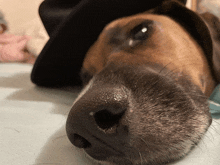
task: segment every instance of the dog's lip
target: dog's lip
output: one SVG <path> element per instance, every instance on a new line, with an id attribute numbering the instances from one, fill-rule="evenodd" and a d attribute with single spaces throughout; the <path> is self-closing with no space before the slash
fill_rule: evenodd
<path id="1" fill-rule="evenodd" d="M 125 156 L 123 152 L 118 149 L 115 148 L 99 138 L 93 135 L 91 135 L 92 137 L 93 138 L 103 145 L 103 146 L 97 147 L 98 150 L 100 147 L 100 151 L 104 146 L 104 150 L 106 152 L 109 152 L 109 155 L 121 157 L 124 157 Z M 94 149 L 92 148 L 87 148 L 83 150 L 87 151 L 85 152 L 88 154 L 92 157 L 96 159 L 97 158 L 99 160 L 103 160 L 99 158 L 102 158 L 102 152 L 96 151 L 98 152 L 94 152 Z M 106 154 L 107 153 L 103 154 L 106 156 L 103 156 L 107 158 L 106 155 Z"/>
<path id="2" fill-rule="evenodd" d="M 126 156 L 121 152 L 112 148 L 109 148 L 108 146 L 104 148 L 106 149 L 102 150 L 101 148 L 96 148 L 94 152 L 94 149 L 84 149 L 86 153 L 87 154 L 91 157 L 96 160 L 106 161 L 109 157 L 118 157 L 122 158 Z"/>
<path id="3" fill-rule="evenodd" d="M 91 157 L 91 158 L 96 160 L 105 161 L 107 157 L 106 156 L 106 155 L 101 152 L 97 153 L 99 152 L 89 152 L 89 151 L 85 149 L 85 153 Z"/>
<path id="4" fill-rule="evenodd" d="M 102 159 L 104 158 L 100 157 L 100 153 L 92 154 L 94 155 L 90 154 L 84 150 L 84 153 L 86 157 L 96 164 L 103 165 L 120 165 L 117 162 L 113 161 L 112 160 L 112 159 L 116 159 L 124 162 L 124 161 L 128 162 L 128 161 L 131 163 L 125 163 L 128 165 L 133 165 L 132 161 L 123 156 L 124 157 L 120 156 L 117 156 L 117 155 L 109 157 L 106 157 L 106 159 Z"/>
<path id="5" fill-rule="evenodd" d="M 85 129 L 84 130 L 84 134 L 86 131 L 88 135 L 89 134 L 91 138 L 89 138 L 99 142 L 100 145 L 97 147 L 95 146 L 93 147 L 94 144 L 92 144 L 92 146 L 88 148 L 85 148 L 84 151 L 90 156 L 95 159 L 100 160 L 104 160 L 108 157 L 105 156 L 107 155 L 106 152 L 109 152 L 108 156 L 121 157 L 125 157 L 125 154 L 117 148 L 117 149 L 115 148 L 111 145 L 105 141 L 102 140 L 98 137 L 92 134 L 89 130 Z M 74 132 L 71 133 L 73 134 L 78 133 L 74 131 Z M 102 148 L 104 148 L 103 152 L 99 152 L 102 151 Z M 104 153 L 106 154 L 101 154 Z M 85 134 L 84 136 L 86 136 Z"/>

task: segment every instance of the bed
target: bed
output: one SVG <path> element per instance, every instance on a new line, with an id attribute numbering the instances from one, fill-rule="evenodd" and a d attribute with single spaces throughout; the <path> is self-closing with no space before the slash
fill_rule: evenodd
<path id="1" fill-rule="evenodd" d="M 79 88 L 71 88 L 55 89 L 38 87 L 31 83 L 30 76 L 32 65 L 15 63 L 7 64 L 1 63 L 0 66 L 0 145 L 0 164 L 5 165 L 44 165 L 48 164 L 59 165 L 95 165 L 83 153 L 83 151 L 76 148 L 69 142 L 65 132 L 65 124 L 68 113 L 74 100 L 77 96 L 80 90 Z M 220 164 L 220 159 L 219 155 L 220 151 L 220 119 L 215 119 L 204 138 L 201 142 L 186 158 L 181 161 L 176 163 L 176 165 L 216 165 Z"/>
<path id="2" fill-rule="evenodd" d="M 30 73 L 32 66 L 28 64 L 0 64 L 0 124 L 0 130 L 1 134 L 0 139 L 0 164 L 9 165 L 29 165 L 52 164 L 60 164 L 64 165 L 77 164 L 89 164 L 84 157 L 81 159 L 80 153 L 77 153 L 75 149 L 68 140 L 65 131 L 65 123 L 68 112 L 71 107 L 73 101 L 76 97 L 80 89 L 50 89 L 37 87 L 30 82 Z"/>
<path id="3" fill-rule="evenodd" d="M 93 162 L 86 156 L 82 150 L 74 147 L 69 141 L 66 135 L 65 128 L 66 119 L 73 102 L 80 91 L 80 88 L 44 88 L 35 86 L 30 80 L 30 74 L 33 66 L 31 64 L 15 63 L 0 63 L 0 165 L 93 165 L 98 164 Z M 204 137 L 197 147 L 187 156 L 182 160 L 173 164 L 178 165 L 216 165 L 220 164 L 220 119 L 213 119 L 213 123 Z"/>

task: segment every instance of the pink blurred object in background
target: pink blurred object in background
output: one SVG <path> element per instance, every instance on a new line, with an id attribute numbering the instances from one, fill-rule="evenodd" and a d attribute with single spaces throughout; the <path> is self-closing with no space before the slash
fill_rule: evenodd
<path id="1" fill-rule="evenodd" d="M 30 53 L 28 51 L 26 47 L 28 40 L 29 40 L 32 38 L 28 36 L 20 36 L 12 34 L 2 33 L 4 34 L 0 34 L 0 62 L 19 62 L 32 63 L 32 65 L 35 61 L 35 57 Z"/>

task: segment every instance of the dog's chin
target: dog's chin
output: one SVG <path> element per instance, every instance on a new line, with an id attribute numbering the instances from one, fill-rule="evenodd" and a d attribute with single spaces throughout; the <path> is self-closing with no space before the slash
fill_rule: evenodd
<path id="1" fill-rule="evenodd" d="M 151 160 L 146 160 L 148 159 L 144 156 L 149 153 L 139 153 L 138 157 L 134 158 L 131 158 L 134 156 L 130 156 L 130 158 L 126 157 L 118 157 L 114 156 L 108 157 L 104 160 L 98 160 L 94 158 L 87 153 L 85 152 L 86 157 L 89 159 L 92 164 L 97 165 L 169 165 L 170 163 L 174 163 L 180 161 L 187 155 L 191 152 L 190 151 L 198 144 L 194 144 L 188 149 L 184 151 L 180 151 L 171 156 L 170 153 L 165 151 L 164 156 L 166 157 L 161 157 L 155 156 L 155 160 L 153 157 Z M 136 150 L 138 149 L 133 149 Z"/>

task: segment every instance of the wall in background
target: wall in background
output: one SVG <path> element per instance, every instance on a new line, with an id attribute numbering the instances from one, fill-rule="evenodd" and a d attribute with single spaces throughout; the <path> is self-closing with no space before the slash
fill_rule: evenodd
<path id="1" fill-rule="evenodd" d="M 5 18 L 8 22 L 9 26 L 9 32 L 14 33 L 19 33 L 20 30 L 19 29 L 25 26 L 25 24 L 29 23 L 34 20 L 40 22 L 41 22 L 38 14 L 38 10 L 40 3 L 44 0 L 0 0 L 0 9 L 3 13 L 5 16 Z M 193 1 L 197 1 L 195 0 L 187 0 L 187 7 L 189 8 L 193 7 L 191 5 Z M 217 0 L 208 0 L 210 1 L 219 1 Z M 206 1 L 208 1 L 207 0 L 203 0 Z"/>
<path id="2" fill-rule="evenodd" d="M 44 0 L 0 0 L 0 9 L 4 15 L 7 22 L 8 22 L 9 26 L 9 32 L 14 33 L 19 33 L 19 27 L 22 27 L 29 22 L 30 22 L 35 19 L 39 19 L 38 10 L 40 3 Z"/>
<path id="3" fill-rule="evenodd" d="M 192 0 L 187 0 L 187 2 L 186 6 L 189 8 L 191 8 Z"/>
<path id="4" fill-rule="evenodd" d="M 198 11 L 200 12 L 204 12 L 208 11 L 212 13 L 220 18 L 220 0 L 200 0 L 200 3 L 198 5 Z"/>

